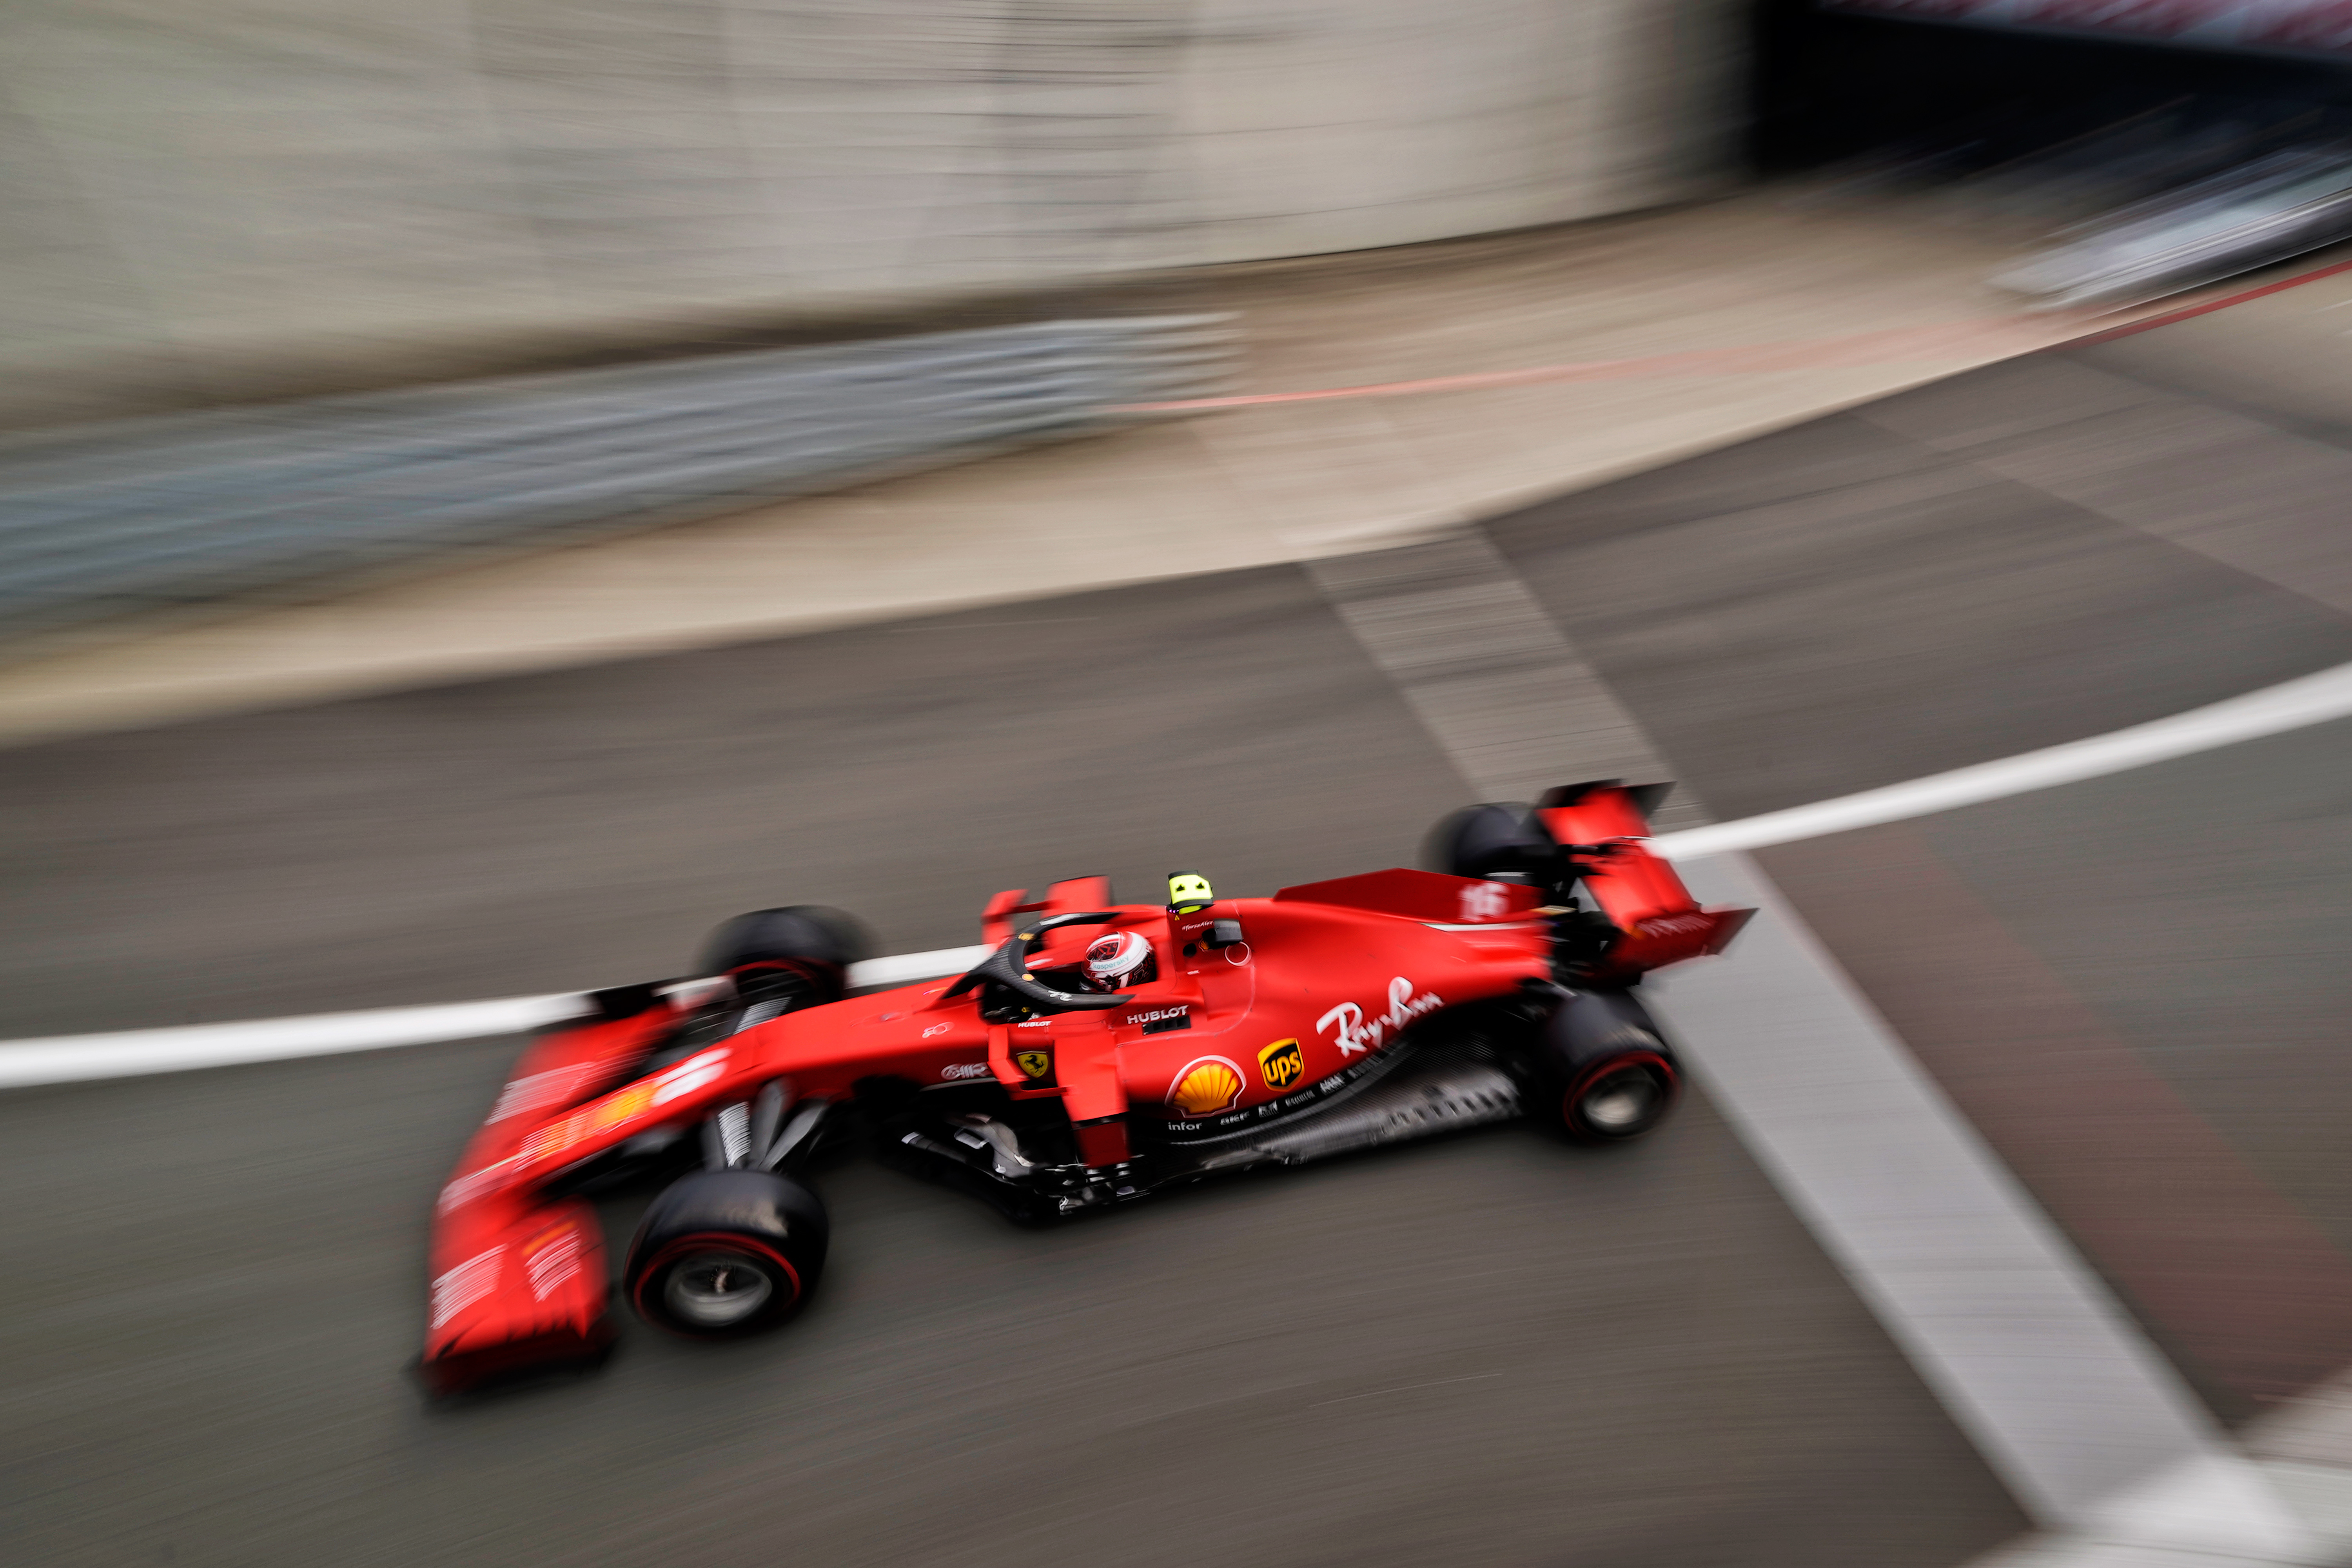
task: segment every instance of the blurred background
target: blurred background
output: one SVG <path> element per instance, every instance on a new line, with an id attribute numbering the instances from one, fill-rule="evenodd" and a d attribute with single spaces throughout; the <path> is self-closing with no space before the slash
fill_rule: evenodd
<path id="1" fill-rule="evenodd" d="M 408 8 L 239 3 L 187 6 L 35 5 L 11 11 L 6 73 L 11 199 L 8 379 L 60 378 L 129 398 L 194 401 L 426 376 L 620 348 L 653 350 L 931 310 L 1165 268 L 1392 246 L 1580 219 L 1683 199 L 1722 182 L 1738 140 L 1741 15 L 1734 4 L 1481 4 L 1441 16 L 1406 4 L 466 4 Z"/>
<path id="2" fill-rule="evenodd" d="M 0 1556 L 34 1563 L 1011 1562 L 1788 1564 L 2328 1563 L 2352 1559 L 2351 897 L 2352 531 L 2352 7 L 2314 0 L 448 0 L 387 9 L 333 0 L 17 0 L 0 37 L 0 1164 L 6 1188 Z M 345 1013 L 551 994 L 672 974 L 737 910 L 811 901 L 855 910 L 889 954 L 966 944 L 992 891 L 1097 873 L 1147 899 L 1169 865 L 1201 866 L 1229 896 L 1405 862 L 1443 812 L 1597 776 L 1677 780 L 1661 830 L 1718 826 L 2167 720 L 2294 681 L 2291 719 L 2203 737 L 2166 761 L 1687 861 L 1706 896 L 1766 910 L 1732 952 L 1652 984 L 1696 1087 L 1654 1139 L 1594 1152 L 1508 1128 L 1185 1194 L 1046 1234 L 855 1160 L 820 1173 L 836 1236 L 824 1296 L 783 1335 L 717 1352 L 631 1326 L 601 1375 L 436 1408 L 412 1384 L 431 1202 L 523 1042 L 391 1014 L 362 1050 Z M 320 1014 L 256 1046 L 204 1027 Z"/>

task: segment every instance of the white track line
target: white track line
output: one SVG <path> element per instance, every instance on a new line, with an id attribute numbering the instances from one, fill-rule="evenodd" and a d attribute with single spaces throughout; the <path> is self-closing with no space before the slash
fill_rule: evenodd
<path id="1" fill-rule="evenodd" d="M 401 1007 L 147 1030 L 26 1039 L 0 1046 L 0 1089 L 131 1076 L 466 1039 L 520 1032 L 579 1014 L 583 997 L 578 993 L 432 1005 Z"/>
<path id="2" fill-rule="evenodd" d="M 2255 1468 L 2237 1454 L 2176 1373 L 1773 887 L 1744 855 L 1687 862 L 1683 872 L 1701 899 L 1760 910 L 1724 960 L 1662 973 L 1653 999 L 1696 1079 L 1942 1403 L 2037 1523 L 2074 1531 L 2115 1552 L 2221 1552 L 2263 1562 L 2299 1556 L 2312 1546 L 2303 1525 Z"/>
<path id="3" fill-rule="evenodd" d="M 1676 861 L 1773 846 L 1927 815 L 2108 774 L 2352 715 L 2352 664 L 2347 664 L 2185 712 L 2102 735 L 1895 784 L 1735 821 L 1660 835 L 1649 841 L 1655 852 Z"/>
<path id="4" fill-rule="evenodd" d="M 1676 860 L 1772 846 L 1926 815 L 2123 771 L 2352 715 L 2352 665 L 2344 665 L 2155 721 L 2021 755 L 1750 818 L 1659 835 L 1649 842 L 1659 853 Z M 0 1043 L 0 1089 L 441 1042 L 516 1032 L 572 1015 L 581 1005 L 581 993 L 104 1034 L 46 1037 Z M 898 984 L 970 968 L 991 951 L 984 944 L 879 958 L 852 966 L 850 982 L 860 986 Z"/>
<path id="5" fill-rule="evenodd" d="M 1659 976 L 1657 1001 L 1710 1098 L 2029 1514 L 2098 1554 L 2099 1568 L 2306 1558 L 2316 1544 L 2263 1474 L 2235 1451 L 2179 1378 L 1746 856 L 1720 851 L 1737 828 L 1684 831 L 1684 873 L 1700 897 L 1760 910 L 1727 959 Z M 1311 569 L 1367 653 L 1391 677 L 1473 793 L 1492 800 L 1523 795 L 1527 776 L 1577 777 L 1563 767 L 1616 757 L 1629 778 L 1673 776 L 1656 745 L 1498 554 L 1469 541 L 1386 553 L 1376 571 Z M 1769 840 L 1950 805 L 2144 762 L 2277 728 L 2278 712 L 2238 713 L 2242 702 L 2158 732 L 1957 780 L 1957 786 L 1884 795 L 1761 830 Z M 1470 660 L 1451 657 L 1470 589 L 1486 632 Z"/>
<path id="6" fill-rule="evenodd" d="M 586 1005 L 587 993 L 569 993 L 453 1004 L 399 1007 L 111 1033 L 43 1037 L 0 1043 L 0 1089 L 150 1074 L 461 1040 L 517 1033 L 580 1016 Z M 922 978 L 964 972 L 993 951 L 983 944 L 878 958 L 850 966 L 849 980 L 854 987 L 901 984 Z"/>
<path id="7" fill-rule="evenodd" d="M 852 987 L 893 986 L 945 974 L 961 973 L 985 960 L 994 950 L 991 944 L 984 944 L 888 956 L 852 964 L 847 974 Z"/>

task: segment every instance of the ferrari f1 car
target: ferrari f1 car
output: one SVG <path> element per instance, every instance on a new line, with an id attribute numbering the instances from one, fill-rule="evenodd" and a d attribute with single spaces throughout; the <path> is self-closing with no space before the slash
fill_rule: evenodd
<path id="1" fill-rule="evenodd" d="M 595 992 L 591 1013 L 530 1047 L 439 1198 L 431 1247 L 429 1326 L 421 1368 L 430 1387 L 450 1393 L 525 1366 L 596 1358 L 610 1342 L 609 1282 L 593 1198 L 619 1182 L 667 1174 L 624 1260 L 619 1287 L 639 1316 L 678 1334 L 719 1340 L 762 1331 L 790 1316 L 818 1285 L 829 1226 L 805 1170 L 821 1149 L 866 1138 L 891 1162 L 966 1186 L 1024 1222 L 1113 1208 L 1176 1184 L 1530 1115 L 1582 1142 L 1633 1139 L 1662 1121 L 1680 1087 L 1674 1052 L 1632 989 L 1647 970 L 1722 949 L 1752 910 L 1699 909 L 1667 863 L 1644 848 L 1648 811 L 1666 786 L 1629 789 L 1612 782 L 1552 790 L 1538 806 L 1486 805 L 1454 814 L 1431 835 L 1428 870 L 1391 869 L 1282 889 L 1270 898 L 1220 900 L 1197 873 L 1172 875 L 1169 904 L 1116 905 L 1098 877 L 1056 882 L 1043 900 L 1000 892 L 982 916 L 990 955 L 962 975 L 847 995 L 858 932 L 848 918 L 811 906 L 754 911 L 720 927 L 699 978 Z"/>

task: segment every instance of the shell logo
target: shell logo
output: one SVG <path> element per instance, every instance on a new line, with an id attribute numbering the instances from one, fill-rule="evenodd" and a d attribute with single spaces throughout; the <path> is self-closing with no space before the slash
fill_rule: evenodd
<path id="1" fill-rule="evenodd" d="M 651 1082 L 640 1082 L 609 1097 L 596 1107 L 593 1119 L 596 1131 L 635 1119 L 652 1106 L 658 1086 Z"/>
<path id="2" fill-rule="evenodd" d="M 523 1140 L 516 1158 L 526 1164 L 554 1159 L 582 1141 L 640 1117 L 651 1109 L 698 1091 L 723 1076 L 730 1051 L 725 1047 L 714 1047 L 672 1066 L 657 1075 L 626 1086 L 576 1110 L 564 1119 L 536 1130 Z"/>
<path id="3" fill-rule="evenodd" d="M 1244 1081 L 1238 1065 L 1222 1057 L 1203 1057 L 1186 1065 L 1172 1081 L 1167 1098 L 1170 1104 L 1183 1115 L 1194 1118 L 1215 1114 L 1234 1108 L 1243 1092 Z"/>

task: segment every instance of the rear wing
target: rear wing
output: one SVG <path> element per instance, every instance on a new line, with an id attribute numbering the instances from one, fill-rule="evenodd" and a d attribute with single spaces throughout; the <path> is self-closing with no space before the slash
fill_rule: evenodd
<path id="1" fill-rule="evenodd" d="M 1609 950 L 1608 960 L 1612 970 L 1638 972 L 1723 951 L 1754 914 L 1754 909 L 1702 910 L 1670 863 L 1648 850 L 1649 816 L 1672 787 L 1669 784 L 1631 786 L 1608 779 L 1549 790 L 1536 807 L 1536 816 L 1556 843 L 1578 847 L 1583 884 L 1601 913 L 1625 935 Z"/>

